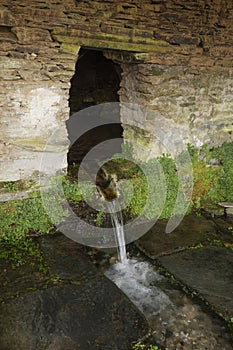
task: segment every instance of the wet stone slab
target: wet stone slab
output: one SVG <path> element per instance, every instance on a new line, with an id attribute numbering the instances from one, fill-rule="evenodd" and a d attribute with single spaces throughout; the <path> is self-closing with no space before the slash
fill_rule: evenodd
<path id="1" fill-rule="evenodd" d="M 224 242 L 229 245 L 233 244 L 233 237 L 232 232 L 228 229 L 233 226 L 231 218 L 220 218 L 212 219 L 211 216 L 206 217 L 194 215 L 190 215 L 185 217 L 178 227 L 175 230 L 168 234 L 164 233 L 167 223 L 165 220 L 160 220 L 141 238 L 136 243 L 139 249 L 143 251 L 148 256 L 153 259 L 170 253 L 181 251 L 199 244 L 208 245 L 220 240 L 224 245 Z"/>
<path id="2" fill-rule="evenodd" d="M 114 349 L 129 350 L 131 342 L 145 335 L 149 328 L 144 317 L 122 292 L 93 265 L 80 245 L 61 235 L 56 235 L 51 237 L 46 237 L 41 240 L 41 247 L 50 275 L 45 277 L 57 281 L 47 286 L 41 284 L 41 279 L 29 269 L 20 270 L 20 275 L 26 284 L 24 292 L 20 283 L 18 294 L 15 279 L 17 275 L 17 269 L 12 276 L 9 268 L 7 275 L 7 283 L 4 290 L 6 297 L 2 296 L 2 301 L 0 305 L 0 350 L 91 350 L 96 349 L 107 350 Z M 11 299 L 7 290 L 14 291 Z M 29 292 L 30 284 L 36 290 Z"/>
<path id="3" fill-rule="evenodd" d="M 63 235 L 58 233 L 52 236 L 46 236 L 42 238 L 40 244 L 42 253 L 48 267 L 50 274 L 59 278 L 63 280 L 74 280 L 78 281 L 87 280 L 93 278 L 97 276 L 99 272 L 92 263 L 87 256 L 84 251 L 83 246 L 75 242 Z"/>
<path id="4" fill-rule="evenodd" d="M 212 306 L 217 313 L 227 319 L 233 316 L 233 251 L 223 247 L 205 247 L 200 249 L 193 249 L 180 252 L 165 256 L 159 258 L 160 263 L 175 276 L 176 279 L 180 280 L 183 284 L 188 286 L 192 290 L 196 291 Z"/>
<path id="5" fill-rule="evenodd" d="M 0 329 L 1 349 L 8 350 L 37 350 L 51 350 L 78 349 L 82 350 L 103 349 L 129 349 L 131 342 L 135 340 L 135 336 L 141 336 L 146 330 L 144 320 L 138 311 L 118 289 L 109 281 L 103 277 L 100 279 L 90 281 L 80 285 L 69 285 L 52 287 L 46 290 L 26 294 L 0 306 Z"/>

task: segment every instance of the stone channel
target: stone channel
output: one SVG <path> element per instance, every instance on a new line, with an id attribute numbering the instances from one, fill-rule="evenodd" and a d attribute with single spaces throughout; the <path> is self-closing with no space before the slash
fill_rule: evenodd
<path id="1" fill-rule="evenodd" d="M 187 217 L 172 234 L 163 234 L 164 222 L 159 222 L 144 236 L 134 244 L 127 248 L 132 259 L 137 259 L 143 268 L 149 265 L 149 285 L 140 285 L 140 289 L 151 288 L 156 292 L 152 297 L 153 307 L 144 312 L 124 290 L 120 290 L 103 272 L 112 267 L 115 257 L 114 251 L 104 251 L 86 248 L 70 240 L 60 233 L 40 238 L 40 245 L 48 270 L 47 274 L 38 271 L 36 267 L 25 265 L 14 269 L 2 260 L 1 274 L 2 288 L 0 310 L 0 330 L 1 350 L 24 350 L 95 349 L 128 350 L 133 349 L 133 344 L 146 337 L 150 329 L 149 341 L 163 349 L 171 350 L 186 349 L 230 350 L 232 339 L 226 323 L 233 315 L 233 276 L 232 271 L 233 255 L 232 248 L 233 242 L 232 227 L 233 221 L 232 216 L 212 218 L 204 215 Z"/>

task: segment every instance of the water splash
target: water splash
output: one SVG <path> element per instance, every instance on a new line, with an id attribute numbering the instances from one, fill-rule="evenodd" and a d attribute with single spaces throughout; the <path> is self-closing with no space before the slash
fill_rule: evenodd
<path id="1" fill-rule="evenodd" d="M 126 246 L 125 241 L 124 228 L 122 215 L 120 205 L 118 199 L 116 199 L 113 201 L 108 202 L 108 205 L 111 216 L 112 225 L 114 230 L 117 248 L 118 250 L 118 258 L 120 263 L 125 264 L 126 264 L 127 260 Z"/>
<path id="2" fill-rule="evenodd" d="M 156 286 L 156 282 L 159 282 L 165 278 L 157 273 L 154 269 L 152 265 L 147 262 L 141 261 L 134 259 L 128 259 L 126 264 L 117 263 L 109 268 L 104 274 L 117 285 L 129 298 L 141 311 L 145 316 L 149 319 L 160 313 L 169 306 L 172 307 L 172 303 L 169 298 L 160 288 Z"/>
<path id="3" fill-rule="evenodd" d="M 115 283 L 144 314 L 148 319 L 158 314 L 168 306 L 172 304 L 168 296 L 159 288 L 154 283 L 161 281 L 164 277 L 155 272 L 152 265 L 147 262 L 127 258 L 125 241 L 123 220 L 119 202 L 117 198 L 113 201 L 109 201 L 107 205 L 110 213 L 113 227 L 115 234 L 116 244 L 118 248 L 118 254 L 119 262 L 115 264 L 106 271 L 105 275 Z"/>

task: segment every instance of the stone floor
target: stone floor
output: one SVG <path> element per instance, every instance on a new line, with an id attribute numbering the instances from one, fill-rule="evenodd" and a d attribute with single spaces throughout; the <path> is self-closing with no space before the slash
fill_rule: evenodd
<path id="1" fill-rule="evenodd" d="M 205 215 L 197 216 L 193 215 L 185 217 L 181 224 L 170 234 L 165 233 L 166 222 L 159 222 L 145 235 L 137 242 L 137 246 L 151 259 L 155 259 L 178 280 L 185 286 L 206 301 L 218 314 L 226 319 L 230 319 L 233 315 L 233 272 L 232 268 L 233 264 L 233 217 L 212 217 L 205 213 Z"/>
<path id="2" fill-rule="evenodd" d="M 165 233 L 165 229 L 167 222 L 163 220 L 158 221 L 142 238 L 137 241 L 137 246 L 151 258 L 154 259 L 160 257 L 160 256 L 169 254 L 184 250 L 191 247 L 194 247 L 201 244 L 204 245 L 215 245 L 219 243 L 219 245 L 233 247 L 233 217 L 229 217 L 225 218 L 221 217 L 213 217 L 207 213 L 203 215 L 192 215 L 186 216 L 177 228 L 172 232 L 168 234 Z"/>
<path id="3" fill-rule="evenodd" d="M 99 349 L 104 350 L 117 349 L 128 350 L 132 342 L 146 334 L 148 326 L 144 317 L 122 292 L 93 265 L 87 255 L 83 253 L 82 247 L 65 237 L 59 234 L 55 236 L 43 238 L 41 244 L 42 251 L 49 270 L 49 278 L 26 267 L 19 275 L 16 271 L 5 267 L 1 272 L 1 278 L 4 283 L 4 296 L 1 292 L 0 317 L 0 350 L 86 350 Z M 20 283 L 20 275 L 23 279 L 24 284 Z"/>
<path id="4" fill-rule="evenodd" d="M 210 304 L 217 313 L 227 319 L 231 318 L 233 314 L 233 251 L 223 247 L 204 247 L 204 248 L 192 250 L 188 250 L 159 258 L 159 260 L 164 267 L 173 274 L 176 279 L 180 281 L 190 289 L 196 292 L 205 300 Z"/>
<path id="5" fill-rule="evenodd" d="M 41 250 L 48 268 L 48 274 L 41 273 L 35 266 L 26 265 L 13 270 L 4 260 L 0 272 L 1 285 L 0 306 L 0 350 L 92 350 L 96 349 L 107 350 L 132 350 L 132 343 L 145 336 L 149 328 L 148 322 L 139 310 L 130 301 L 122 291 L 103 274 L 103 269 L 98 269 L 93 263 L 93 254 L 80 245 L 60 234 L 40 238 Z M 230 319 L 233 315 L 233 274 L 232 270 L 233 258 L 233 217 L 213 217 L 205 212 L 200 216 L 193 215 L 185 218 L 176 230 L 169 234 L 164 233 L 166 222 L 160 221 L 145 235 L 136 242 L 137 246 L 154 266 L 160 266 L 175 277 L 176 284 L 168 286 L 166 280 L 157 286 L 165 291 L 174 306 L 172 312 L 166 310 L 153 320 L 156 343 L 166 350 L 190 349 L 197 350 L 219 350 L 231 349 L 227 326 L 223 319 Z M 196 295 L 196 302 L 205 303 L 208 313 L 203 312 L 200 305 L 190 300 L 190 295 Z M 108 266 L 113 260 L 114 251 L 104 255 L 109 257 L 105 262 Z M 184 290 L 189 291 L 189 296 L 179 290 L 178 285 L 184 286 Z M 101 264 L 101 253 L 97 263 Z M 211 317 L 211 310 L 215 311 Z"/>

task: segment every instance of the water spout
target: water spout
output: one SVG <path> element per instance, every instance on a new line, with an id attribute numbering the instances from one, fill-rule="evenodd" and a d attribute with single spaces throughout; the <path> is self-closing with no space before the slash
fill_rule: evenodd
<path id="1" fill-rule="evenodd" d="M 119 192 L 117 190 L 117 181 L 114 177 L 114 175 L 108 174 L 106 170 L 102 167 L 98 171 L 96 179 L 96 185 L 100 196 L 105 200 L 109 202 L 116 200 L 119 196 Z"/>
<path id="2" fill-rule="evenodd" d="M 97 188 L 100 195 L 106 202 L 109 211 L 111 215 L 111 219 L 114 232 L 115 236 L 116 244 L 118 251 L 118 256 L 119 260 L 122 264 L 126 264 L 127 260 L 126 248 L 124 230 L 123 220 L 120 205 L 118 200 L 119 194 L 117 187 L 117 181 L 114 177 L 114 175 L 109 174 L 102 166 L 97 173 L 96 182 Z"/>

